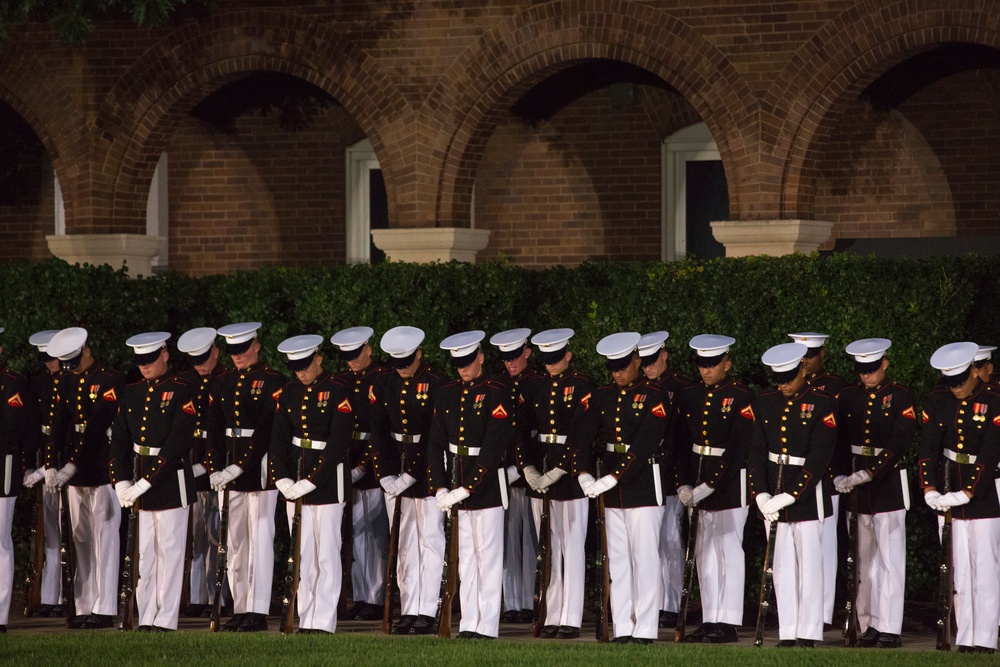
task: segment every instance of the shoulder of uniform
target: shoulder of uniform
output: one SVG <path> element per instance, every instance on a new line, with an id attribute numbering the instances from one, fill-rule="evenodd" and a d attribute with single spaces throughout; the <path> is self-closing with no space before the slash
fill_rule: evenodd
<path id="1" fill-rule="evenodd" d="M 110 378 L 116 380 L 124 378 L 123 374 L 119 371 L 113 368 L 101 365 L 97 372 Z"/>
<path id="2" fill-rule="evenodd" d="M 139 379 L 139 380 L 126 384 L 126 389 L 130 390 L 141 386 L 146 384 L 146 381 L 143 379 Z"/>
<path id="3" fill-rule="evenodd" d="M 445 383 L 441 385 L 440 390 L 448 390 L 455 389 L 462 383 L 458 380 L 449 379 Z"/>
<path id="4" fill-rule="evenodd" d="M 731 385 L 734 390 L 740 393 L 752 395 L 753 391 L 749 388 L 750 387 L 741 381 L 734 379 Z"/>

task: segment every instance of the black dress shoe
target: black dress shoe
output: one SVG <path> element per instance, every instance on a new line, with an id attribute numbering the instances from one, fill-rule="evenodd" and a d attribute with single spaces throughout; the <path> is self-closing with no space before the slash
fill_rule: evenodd
<path id="1" fill-rule="evenodd" d="M 247 613 L 245 620 L 234 631 L 238 633 L 261 632 L 268 630 L 268 623 L 266 615 L 258 613 Z"/>
<path id="2" fill-rule="evenodd" d="M 800 648 L 808 648 L 810 649 L 815 648 L 815 640 L 803 639 L 796 639 L 795 647 Z"/>
<path id="3" fill-rule="evenodd" d="M 208 605 L 206 604 L 191 604 L 181 612 L 181 616 L 188 618 L 196 618 L 201 617 Z"/>
<path id="4" fill-rule="evenodd" d="M 713 628 L 705 636 L 705 641 L 709 643 L 719 644 L 726 643 L 736 643 L 739 641 L 736 627 L 733 625 L 722 623 L 713 624 Z"/>
<path id="5" fill-rule="evenodd" d="M 0 625 L 0 634 L 6 634 L 7 632 L 7 626 L 5 625 Z"/>
<path id="6" fill-rule="evenodd" d="M 397 635 L 404 635 L 409 634 L 409 629 L 417 619 L 417 616 L 413 615 L 403 615 L 395 625 L 391 629 L 390 634 Z"/>
<path id="7" fill-rule="evenodd" d="M 414 635 L 428 635 L 434 633 L 434 617 L 423 615 L 418 615 L 409 629 L 409 634 Z"/>
<path id="8" fill-rule="evenodd" d="M 155 633 L 167 633 L 174 632 L 174 629 L 168 628 L 153 625 L 151 631 Z"/>
<path id="9" fill-rule="evenodd" d="M 626 644 L 631 643 L 632 636 L 619 636 L 611 640 L 611 643 L 622 644 Z"/>
<path id="10" fill-rule="evenodd" d="M 68 619 L 66 624 L 69 629 L 81 629 L 89 617 L 90 616 L 85 614 L 81 614 L 72 617 Z"/>
<path id="11" fill-rule="evenodd" d="M 875 646 L 879 639 L 880 633 L 875 628 L 870 626 L 866 630 L 863 635 L 857 638 L 856 646 L 862 648 L 871 648 Z"/>
<path id="12" fill-rule="evenodd" d="M 648 638 L 632 637 L 629 642 L 629 644 L 650 645 L 654 643 L 654 641 L 652 638 Z"/>
<path id="13" fill-rule="evenodd" d="M 532 623 L 533 619 L 533 611 L 530 609 L 525 609 L 517 611 L 514 620 L 511 622 L 518 624 L 528 624 Z"/>
<path id="14" fill-rule="evenodd" d="M 975 648 L 971 646 L 958 646 L 957 651 L 959 653 L 970 654 L 975 653 Z"/>
<path id="15" fill-rule="evenodd" d="M 539 634 L 539 638 L 555 638 L 559 630 L 559 626 L 551 625 L 545 625 L 541 630 Z"/>
<path id="16" fill-rule="evenodd" d="M 342 616 L 342 620 L 347 621 L 355 620 L 358 616 L 365 605 L 365 603 L 359 601 L 355 601 L 347 610 L 345 614 Z"/>
<path id="17" fill-rule="evenodd" d="M 314 631 L 312 629 L 304 628 L 299 628 L 296 632 L 295 634 L 300 635 L 308 635 L 313 634 Z"/>
<path id="18" fill-rule="evenodd" d="M 52 606 L 47 615 L 47 617 L 52 618 L 60 618 L 65 616 L 65 608 L 61 605 L 57 604 Z"/>
<path id="19" fill-rule="evenodd" d="M 555 636 L 560 639 L 572 639 L 579 638 L 580 634 L 580 630 L 578 627 L 566 626 L 559 626 L 558 630 Z"/>
<path id="20" fill-rule="evenodd" d="M 80 626 L 83 629 L 99 629 L 110 628 L 114 626 L 114 617 L 110 615 L 96 614 L 90 614 Z"/>
<path id="21" fill-rule="evenodd" d="M 471 639 L 474 637 L 475 633 L 471 631 L 460 631 L 456 637 L 456 638 L 465 640 L 466 639 Z"/>
<path id="22" fill-rule="evenodd" d="M 881 633 L 874 648 L 892 649 L 899 648 L 903 645 L 899 634 Z"/>
<path id="23" fill-rule="evenodd" d="M 659 613 L 659 628 L 676 628 L 678 621 L 678 613 L 662 610 Z"/>
<path id="24" fill-rule="evenodd" d="M 47 604 L 41 604 L 30 614 L 26 614 L 26 617 L 48 617 L 55 605 Z"/>
<path id="25" fill-rule="evenodd" d="M 141 625 L 137 627 L 136 631 L 139 632 L 151 632 L 152 630 L 152 626 L 150 625 Z"/>
<path id="26" fill-rule="evenodd" d="M 703 623 L 700 627 L 690 634 L 685 637 L 685 643 L 700 643 L 706 641 L 706 636 L 713 631 L 716 624 L 712 623 Z"/>
<path id="27" fill-rule="evenodd" d="M 495 637 L 479 633 L 474 632 L 472 639 L 481 640 L 494 640 Z"/>
<path id="28" fill-rule="evenodd" d="M 976 646 L 974 649 L 974 653 L 979 654 L 995 654 L 995 648 L 982 646 Z"/>
<path id="29" fill-rule="evenodd" d="M 249 614 L 243 613 L 233 615 L 225 624 L 223 624 L 219 629 L 221 632 L 235 632 L 247 618 Z"/>
<path id="30" fill-rule="evenodd" d="M 500 622 L 505 623 L 514 623 L 516 619 L 518 614 L 517 610 L 510 609 L 504 611 L 500 616 Z"/>
<path id="31" fill-rule="evenodd" d="M 790 648 L 796 646 L 796 640 L 781 640 L 777 643 L 776 647 L 780 649 L 781 648 Z"/>
<path id="32" fill-rule="evenodd" d="M 370 603 L 365 603 L 364 607 L 359 612 L 356 619 L 366 621 L 381 620 L 384 615 L 384 608 L 383 606 Z"/>

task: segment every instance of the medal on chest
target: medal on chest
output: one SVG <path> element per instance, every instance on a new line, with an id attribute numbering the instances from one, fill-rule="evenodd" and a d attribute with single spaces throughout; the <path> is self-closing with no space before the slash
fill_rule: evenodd
<path id="1" fill-rule="evenodd" d="M 733 398 L 722 398 L 720 412 L 724 413 L 730 413 L 735 399 Z"/>
<path id="2" fill-rule="evenodd" d="M 643 409 L 644 405 L 647 395 L 641 394 L 637 394 L 633 396 L 633 401 L 632 405 L 633 409 L 639 410 Z"/>
<path id="3" fill-rule="evenodd" d="M 160 405 L 161 409 L 166 408 L 170 403 L 174 395 L 174 392 L 171 391 L 167 392 L 163 392 L 161 395 L 161 401 Z"/>
<path id="4" fill-rule="evenodd" d="M 812 415 L 815 405 L 811 404 L 804 403 L 800 404 L 800 408 L 801 412 L 800 417 L 804 420 L 811 419 Z"/>
<path id="5" fill-rule="evenodd" d="M 986 422 L 986 414 L 988 411 L 988 405 L 981 403 L 974 403 L 973 408 L 974 415 L 973 416 L 973 420 L 979 422 Z"/>

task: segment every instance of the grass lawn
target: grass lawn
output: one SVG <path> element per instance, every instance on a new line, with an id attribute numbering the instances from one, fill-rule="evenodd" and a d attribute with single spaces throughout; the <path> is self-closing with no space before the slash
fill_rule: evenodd
<path id="1" fill-rule="evenodd" d="M 237 635 L 182 631 L 170 634 L 144 634 L 103 631 L 90 633 L 68 632 L 25 633 L 15 632 L 0 636 L 0 664 L 6 667 L 60 664 L 129 666 L 136 665 L 242 665 L 396 665 L 408 667 L 434 667 L 510 665 L 664 665 L 722 665 L 729 667 L 752 665 L 863 665 L 870 667 L 901 664 L 909 667 L 953 665 L 998 665 L 998 656 L 944 654 L 932 651 L 886 651 L 833 648 L 812 650 L 714 646 L 678 645 L 662 642 L 650 646 L 602 645 L 589 642 L 554 642 L 535 640 L 451 641 L 425 637 L 390 637 L 349 632 L 332 636 L 282 636 L 277 633 Z"/>

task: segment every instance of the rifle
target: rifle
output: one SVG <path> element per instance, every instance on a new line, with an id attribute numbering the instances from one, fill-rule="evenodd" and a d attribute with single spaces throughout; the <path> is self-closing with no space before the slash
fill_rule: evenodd
<path id="1" fill-rule="evenodd" d="M 140 500 L 136 499 L 130 509 L 125 552 L 122 571 L 122 583 L 120 592 L 118 629 L 124 631 L 134 630 L 134 612 L 135 592 L 139 566 L 139 508 Z M 133 455 L 133 485 L 140 478 L 140 455 Z"/>
<path id="2" fill-rule="evenodd" d="M 695 551 L 699 518 L 699 509 L 696 504 L 691 510 L 689 520 L 689 528 L 685 551 L 685 561 L 682 582 L 682 591 L 678 611 L 678 617 L 674 639 L 675 643 L 680 643 L 684 641 L 686 632 L 686 618 L 690 594 L 693 587 L 693 579 L 695 567 Z M 702 484 L 702 473 L 703 455 L 699 455 L 699 459 L 695 486 Z"/>
<path id="3" fill-rule="evenodd" d="M 847 559 L 847 597 L 845 609 L 846 613 L 843 635 L 845 647 L 855 647 L 859 628 L 859 620 L 857 610 L 857 601 L 860 583 L 860 565 L 858 537 L 858 498 L 857 491 L 853 490 L 850 497 L 851 515 L 848 523 L 849 531 L 849 545 Z M 857 457 L 852 458 L 852 473 L 857 471 Z"/>
<path id="4" fill-rule="evenodd" d="M 44 482 L 39 481 L 35 486 L 35 503 L 33 512 L 31 545 L 30 556 L 31 562 L 27 570 L 27 574 L 25 590 L 25 617 L 31 617 L 41 605 L 41 586 L 42 576 L 45 559 L 45 535 Z M 44 467 L 40 450 L 36 455 L 36 469 Z"/>
<path id="5" fill-rule="evenodd" d="M 458 509 L 457 503 L 451 507 L 447 517 L 445 558 L 443 568 L 441 588 L 437 611 L 437 636 L 447 639 L 451 637 L 452 613 L 452 605 L 457 586 L 459 532 Z M 452 490 L 458 486 L 458 456 L 455 455 L 452 462 Z"/>
<path id="6" fill-rule="evenodd" d="M 597 496 L 597 515 L 596 524 L 601 546 L 600 560 L 602 573 L 597 597 L 598 605 L 597 621 L 595 635 L 596 641 L 605 643 L 609 641 L 609 619 L 610 585 L 611 585 L 607 535 L 605 520 L 605 505 L 604 494 Z M 598 460 L 596 470 L 599 479 L 602 474 L 600 461 Z"/>
<path id="7" fill-rule="evenodd" d="M 76 615 L 74 579 L 76 561 L 71 520 L 69 512 L 68 486 L 64 485 L 60 491 L 60 510 L 59 508 L 61 537 L 60 544 L 60 555 L 62 579 L 62 587 L 65 613 L 68 621 L 73 619 Z"/>
<path id="8" fill-rule="evenodd" d="M 942 651 L 950 651 L 952 642 L 951 631 L 954 588 L 953 577 L 953 558 L 951 529 L 952 525 L 952 510 L 950 506 L 945 512 L 941 530 L 942 558 L 939 575 L 939 604 L 941 612 L 938 624 L 938 632 L 936 649 Z M 946 458 L 944 468 L 944 495 L 951 491 L 950 475 L 950 463 Z"/>
<path id="9" fill-rule="evenodd" d="M 219 539 L 217 562 L 217 572 L 212 609 L 210 620 L 210 631 L 217 632 L 221 626 L 221 614 L 223 590 L 228 574 L 227 552 L 228 532 L 228 520 L 230 496 L 229 484 L 225 486 L 223 493 L 223 500 L 220 510 Z M 227 448 L 225 464 L 227 468 L 230 462 L 230 452 Z"/>
<path id="10" fill-rule="evenodd" d="M 291 541 L 285 579 L 286 587 L 286 594 L 283 599 L 284 611 L 284 620 L 282 626 L 281 633 L 285 635 L 292 634 L 294 629 L 295 602 L 300 577 L 301 539 L 302 496 L 296 499 L 290 532 Z M 303 477 L 303 457 L 300 453 L 298 480 Z"/>
<path id="11" fill-rule="evenodd" d="M 754 645 L 762 648 L 765 621 L 770 605 L 770 598 L 773 588 L 773 555 L 776 538 L 778 520 L 769 524 L 768 538 L 764 557 L 757 624 Z M 779 458 L 778 478 L 775 496 L 783 493 L 783 468 L 784 464 Z"/>
<path id="12" fill-rule="evenodd" d="M 402 506 L 401 499 L 398 494 L 394 499 L 392 526 L 388 548 L 388 553 L 385 576 L 385 594 L 382 629 L 384 633 L 389 634 L 392 628 L 393 590 L 398 587 L 397 575 L 398 549 Z M 405 471 L 405 449 L 401 448 L 400 472 Z"/>
<path id="13" fill-rule="evenodd" d="M 544 624 L 547 613 L 547 591 L 551 578 L 551 538 L 550 515 L 550 496 L 547 492 L 543 494 L 539 528 L 538 550 L 536 556 L 536 564 L 532 633 L 532 637 L 539 637 Z M 543 468 L 547 468 L 547 460 L 543 464 Z"/>
<path id="14" fill-rule="evenodd" d="M 184 565 L 183 572 L 181 596 L 179 608 L 182 610 L 188 609 L 191 604 L 191 575 L 193 560 L 194 524 L 194 514 L 195 504 L 189 506 L 187 530 Z"/>

